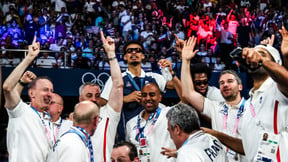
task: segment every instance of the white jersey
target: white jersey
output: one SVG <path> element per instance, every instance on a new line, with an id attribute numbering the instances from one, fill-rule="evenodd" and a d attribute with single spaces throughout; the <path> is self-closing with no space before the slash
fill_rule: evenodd
<path id="1" fill-rule="evenodd" d="M 173 158 L 167 159 L 167 157 L 161 154 L 161 147 L 165 147 L 176 148 L 175 145 L 170 137 L 169 133 L 167 129 L 167 120 L 166 115 L 169 110 L 170 110 L 170 106 L 165 108 L 161 108 L 161 111 L 159 116 L 154 126 L 150 131 L 153 121 L 154 118 L 148 122 L 144 129 L 144 134 L 147 138 L 147 141 L 148 149 L 150 153 L 150 160 L 151 162 L 164 161 L 175 161 L 175 159 Z M 138 141 L 136 141 L 137 127 L 136 129 L 137 125 L 138 115 L 133 118 L 129 120 L 126 126 L 126 140 L 133 143 L 137 148 L 138 152 L 139 152 L 140 145 Z M 142 127 L 146 124 L 146 120 L 141 117 L 144 110 L 140 113 L 140 126 Z"/>
<path id="2" fill-rule="evenodd" d="M 32 108 L 21 100 L 13 110 L 7 109 L 9 120 L 7 131 L 7 145 L 9 156 L 9 162 L 45 162 L 47 158 L 50 149 L 52 145 L 53 136 L 52 129 L 48 127 L 50 121 L 43 117 L 43 113 L 34 111 Z M 46 134 L 45 129 L 47 129 Z M 44 126 L 43 121 L 45 124 Z"/>
<path id="3" fill-rule="evenodd" d="M 73 122 L 72 121 L 63 119 L 61 117 L 55 122 L 53 122 L 53 131 L 55 136 L 56 134 L 56 139 L 57 139 L 63 134 L 70 129 L 73 124 Z"/>
<path id="4" fill-rule="evenodd" d="M 282 94 L 277 87 L 277 83 L 270 78 L 268 78 L 261 86 L 261 87 L 252 94 L 250 92 L 250 99 L 246 101 L 245 111 L 241 120 L 240 121 L 238 130 L 241 135 L 245 153 L 248 160 L 250 161 L 254 160 L 255 155 L 256 156 L 259 145 L 259 143 L 262 138 L 260 132 L 265 132 L 274 133 L 275 129 L 274 124 L 274 119 L 275 107 L 278 106 L 277 117 L 277 132 L 280 136 L 279 137 L 279 146 L 281 161 L 287 161 L 288 157 L 288 101 L 287 97 Z M 253 117 L 252 113 L 253 108 L 255 112 L 256 117 Z M 276 103 L 278 100 L 278 105 Z"/>
<path id="5" fill-rule="evenodd" d="M 206 97 L 211 100 L 216 101 L 225 101 L 225 100 L 222 95 L 219 89 L 213 86 L 208 86 L 207 94 Z"/>
<path id="6" fill-rule="evenodd" d="M 208 161 L 215 162 L 225 162 L 225 153 L 224 148 L 220 141 L 215 137 L 211 135 L 203 133 L 201 130 L 190 135 L 184 144 L 178 149 L 177 154 L 177 162 L 210 162 Z"/>
<path id="7" fill-rule="evenodd" d="M 225 103 L 225 101 L 220 102 L 216 101 L 212 101 L 206 98 L 204 100 L 204 105 L 203 114 L 204 114 L 211 118 L 212 125 L 212 129 L 222 132 L 234 137 L 241 138 L 241 137 L 238 132 L 234 132 L 235 126 L 237 127 L 237 121 L 236 123 L 237 114 L 239 110 L 240 107 L 244 108 L 244 104 L 246 103 L 244 97 L 238 104 L 238 105 L 231 106 Z M 241 155 L 239 160 L 238 155 L 233 151 L 228 149 L 224 149 L 227 150 L 227 158 L 228 158 L 230 162 L 235 161 L 247 161 L 245 157 Z M 225 105 L 227 106 L 228 110 L 227 120 L 225 120 L 224 116 L 224 109 Z M 224 127 L 224 123 L 226 123 L 226 127 Z M 241 115 L 240 118 L 242 117 Z"/>
<path id="8" fill-rule="evenodd" d="M 59 138 L 49 154 L 47 162 L 73 162 L 71 161 L 80 162 L 90 162 L 90 153 L 88 148 L 86 145 L 79 136 L 75 133 L 66 133 Z"/>
<path id="9" fill-rule="evenodd" d="M 100 117 L 102 117 L 102 122 L 101 120 L 98 124 L 93 136 L 91 137 L 93 146 L 94 154 L 94 162 L 103 162 L 104 160 L 104 153 L 106 156 L 106 161 L 109 161 L 111 157 L 112 152 L 115 139 L 117 128 L 118 123 L 120 119 L 120 112 L 115 112 L 113 108 L 108 104 L 106 104 L 106 105 L 100 108 Z M 106 144 L 105 146 L 105 142 L 106 140 Z"/>

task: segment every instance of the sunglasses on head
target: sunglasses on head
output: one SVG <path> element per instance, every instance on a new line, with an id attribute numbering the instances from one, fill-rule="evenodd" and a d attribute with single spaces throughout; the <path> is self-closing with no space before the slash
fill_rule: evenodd
<path id="1" fill-rule="evenodd" d="M 201 86 L 203 83 L 203 85 L 207 85 L 208 84 L 208 80 L 204 80 L 202 81 L 198 80 L 194 82 L 196 84 L 194 85 Z"/>
<path id="2" fill-rule="evenodd" d="M 126 53 L 132 53 L 134 50 L 137 54 L 138 53 L 142 52 L 142 49 L 140 48 L 128 48 L 126 51 Z"/>

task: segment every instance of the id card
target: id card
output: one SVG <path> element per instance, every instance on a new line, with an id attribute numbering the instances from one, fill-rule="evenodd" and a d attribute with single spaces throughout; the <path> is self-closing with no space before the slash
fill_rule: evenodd
<path id="1" fill-rule="evenodd" d="M 259 147 L 257 151 L 257 153 L 254 159 L 254 161 L 259 162 L 264 162 L 262 161 L 269 162 L 277 161 L 276 159 L 276 155 L 279 144 L 279 135 L 273 134 L 275 133 L 267 132 L 262 131 L 260 134 L 261 136 L 259 143 Z"/>
<path id="2" fill-rule="evenodd" d="M 143 162 L 141 161 L 146 162 L 150 162 L 150 154 L 149 147 L 147 142 L 147 138 L 145 136 L 144 138 L 140 138 L 139 143 L 139 147 L 138 151 L 139 149 L 139 153 L 140 161 Z"/>
<path id="3" fill-rule="evenodd" d="M 238 154 L 234 151 L 230 149 L 227 148 L 227 150 L 226 154 L 229 160 L 230 161 L 234 161 L 232 162 L 236 161 L 239 161 L 240 160 L 239 155 L 240 154 Z"/>

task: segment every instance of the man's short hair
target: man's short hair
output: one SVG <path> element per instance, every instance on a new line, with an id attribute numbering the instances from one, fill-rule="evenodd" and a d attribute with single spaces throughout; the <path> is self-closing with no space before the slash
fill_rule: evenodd
<path id="1" fill-rule="evenodd" d="M 130 149 L 129 153 L 129 157 L 131 161 L 135 160 L 136 157 L 138 157 L 137 149 L 135 145 L 133 143 L 126 141 L 121 141 L 121 142 L 114 145 L 113 148 L 117 148 L 122 146 L 126 146 Z"/>
<path id="2" fill-rule="evenodd" d="M 91 82 L 85 82 L 87 83 L 83 83 L 79 88 L 79 96 L 81 96 L 83 92 L 84 87 L 89 85 L 90 86 L 98 86 L 99 88 L 98 84 Z"/>
<path id="3" fill-rule="evenodd" d="M 206 63 L 197 63 L 195 64 L 191 64 L 190 72 L 193 79 L 194 79 L 194 75 L 199 73 L 203 73 L 207 74 L 208 81 L 210 79 L 211 75 L 211 70 Z"/>
<path id="4" fill-rule="evenodd" d="M 92 121 L 90 120 L 95 117 L 95 114 L 97 114 L 99 109 L 98 105 L 93 102 L 89 101 L 83 101 L 75 105 L 74 110 L 73 117 L 73 121 L 77 123 L 78 124 L 88 124 Z M 90 103 L 95 105 L 96 106 L 91 105 L 94 107 L 90 108 L 90 107 L 84 111 L 81 108 L 77 107 L 81 105 L 78 105 L 86 102 L 87 103 L 91 102 Z"/>
<path id="5" fill-rule="evenodd" d="M 124 56 L 126 53 L 126 48 L 130 45 L 132 44 L 136 44 L 140 46 L 142 50 L 143 55 L 144 53 L 144 47 L 141 42 L 134 40 L 132 40 L 128 42 L 124 45 L 123 51 L 124 49 Z"/>
<path id="6" fill-rule="evenodd" d="M 220 77 L 225 74 L 232 74 L 235 78 L 237 82 L 239 85 L 242 84 L 242 81 L 240 77 L 237 72 L 236 72 L 233 70 L 225 70 L 221 72 Z"/>
<path id="7" fill-rule="evenodd" d="M 35 88 L 37 81 L 41 79 L 45 79 L 50 81 L 52 83 L 51 79 L 47 76 L 40 76 L 36 78 L 31 81 L 28 85 L 28 89 L 30 89 Z"/>
<path id="8" fill-rule="evenodd" d="M 186 104 L 182 103 L 181 103 L 174 105 L 168 112 L 166 115 L 166 116 L 172 129 L 174 129 L 176 125 L 177 124 L 181 130 L 185 133 L 189 134 L 195 130 L 200 130 L 200 123 L 198 115 L 196 110 L 190 106 Z"/>

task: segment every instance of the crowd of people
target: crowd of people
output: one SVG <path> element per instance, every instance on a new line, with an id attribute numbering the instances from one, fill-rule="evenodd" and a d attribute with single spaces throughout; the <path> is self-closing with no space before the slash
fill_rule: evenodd
<path id="1" fill-rule="evenodd" d="M 1 45 L 1 64 L 5 66 L 16 66 L 24 56 L 23 51 L 18 54 L 4 49 L 26 49 L 32 42 L 34 35 L 37 35 L 37 39 L 40 43 L 43 51 L 31 65 L 35 67 L 58 68 L 93 68 L 103 70 L 109 70 L 109 63 L 103 49 L 99 32 L 101 31 L 115 39 L 117 56 L 120 62 L 121 69 L 127 68 L 127 64 L 122 60 L 123 46 L 128 40 L 140 40 L 144 46 L 145 60 L 142 65 L 146 71 L 152 71 L 158 68 L 157 63 L 160 59 L 169 59 L 172 63 L 174 68 L 179 70 L 181 66 L 181 58 L 174 47 L 176 34 L 180 39 L 185 39 L 193 35 L 197 37 L 197 47 L 199 51 L 193 62 L 200 60 L 207 63 L 215 72 L 232 67 L 236 64 L 229 58 L 229 53 L 235 46 L 252 47 L 260 43 L 261 38 L 275 34 L 278 48 L 282 38 L 277 31 L 286 19 L 285 4 L 277 8 L 267 0 L 255 1 L 251 0 L 215 1 L 204 0 L 194 1 L 175 0 L 167 1 L 145 0 L 125 1 L 117 0 L 113 1 L 89 0 L 79 0 L 65 1 L 61 0 L 41 1 L 5 1 L 1 3 L 0 33 Z"/>
<path id="2" fill-rule="evenodd" d="M 2 51 L 1 59 L 18 59 L 17 63 L 9 61 L 9 66 L 16 66 L 3 83 L 4 105 L 7 111 L 9 119 L 7 130 L 7 151 L 4 155 L 4 160 L 13 162 L 24 161 L 34 162 L 75 161 L 91 162 L 122 161 L 175 161 L 179 162 L 192 161 L 242 162 L 251 161 L 285 161 L 288 157 L 288 108 L 288 89 L 287 85 L 288 77 L 288 32 L 285 26 L 285 12 L 275 9 L 269 5 L 269 1 L 262 0 L 257 3 L 248 0 L 234 1 L 179 1 L 114 1 L 106 5 L 99 0 L 91 2 L 54 0 L 43 3 L 26 1 L 2 2 L 3 18 L 1 26 L 10 27 L 1 33 L 2 49 L 29 49 L 26 56 L 17 56 L 12 50 Z M 79 101 L 66 119 L 60 116 L 65 107 L 63 99 L 60 95 L 55 93 L 53 83 L 48 77 L 38 76 L 31 71 L 26 71 L 29 66 L 48 68 L 89 68 L 109 70 L 111 75 L 102 91 L 96 83 L 87 82 L 79 87 Z M 241 96 L 243 85 L 238 72 L 240 65 L 245 66 L 247 74 L 253 79 L 253 86 L 249 93 L 248 99 Z M 162 104 L 163 95 L 169 89 L 175 89 L 181 103 L 169 106 Z M 212 69 L 220 71 L 218 88 L 208 85 Z M 238 54 L 242 61 L 232 59 L 228 54 L 237 46 L 242 48 Z M 29 103 L 23 100 L 21 94 L 26 85 L 28 89 Z M 224 62 L 223 66 L 216 68 L 217 61 Z M 160 69 L 161 73 L 156 73 L 155 68 Z M 14 29 L 10 34 L 6 31 Z M 176 73 L 182 75 L 179 79 Z"/>

